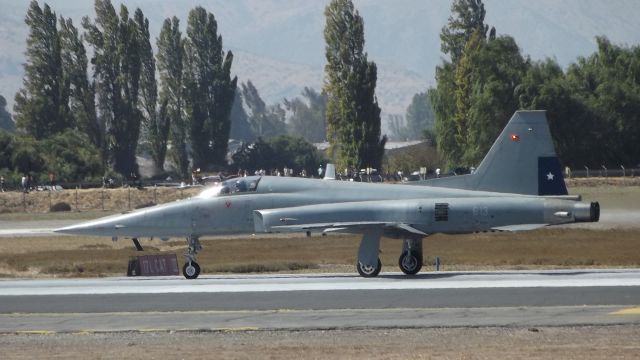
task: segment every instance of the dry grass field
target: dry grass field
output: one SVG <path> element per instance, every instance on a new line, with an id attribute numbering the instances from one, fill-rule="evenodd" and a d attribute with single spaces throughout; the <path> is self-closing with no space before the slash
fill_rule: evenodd
<path id="1" fill-rule="evenodd" d="M 536 269 L 583 267 L 640 267 L 640 241 L 637 230 L 544 229 L 539 231 L 516 233 L 496 233 L 461 235 L 435 235 L 425 240 L 425 270 L 431 269 L 435 256 L 439 256 L 442 264 L 441 270 Z M 255 236 L 244 238 L 219 238 L 203 240 L 204 251 L 200 254 L 198 260 L 205 274 L 233 272 L 238 273 L 273 272 L 283 271 L 290 272 L 332 272 L 355 271 L 355 261 L 359 240 L 357 236 L 289 236 L 277 237 Z M 140 255 L 129 240 L 119 240 L 116 244 L 105 238 L 59 237 L 29 237 L 20 239 L 0 238 L 0 277 L 85 277 L 125 275 L 129 256 Z M 141 242 L 145 250 L 144 254 L 165 253 L 176 253 L 180 262 L 187 242 L 175 240 L 164 242 L 157 240 L 146 240 Z M 383 239 L 381 247 L 381 259 L 386 271 L 398 271 L 397 264 L 401 243 L 394 239 Z"/>
<path id="2" fill-rule="evenodd" d="M 460 235 L 435 235 L 426 239 L 424 245 L 426 271 L 432 267 L 435 256 L 439 256 L 444 270 L 531 269 L 577 267 L 640 267 L 640 224 L 638 227 L 600 230 L 553 228 L 521 233 L 495 233 Z M 203 239 L 204 250 L 198 258 L 205 274 L 233 272 L 322 272 L 353 271 L 359 240 L 358 236 L 342 236 L 338 235 L 306 237 L 302 235 L 272 236 L 257 236 Z M 57 237 L 40 237 L 0 238 L 0 277 L 83 277 L 125 275 L 128 257 L 138 255 L 130 241 L 122 239 L 115 243 L 103 238 L 55 236 Z M 14 221 L 58 219 L 84 219 L 93 218 L 129 208 L 129 198 L 136 199 L 131 207 L 190 196 L 200 189 L 190 189 L 182 192 L 175 189 L 154 188 L 145 190 L 129 189 L 100 190 L 78 190 L 78 202 L 84 210 L 59 213 L 46 212 L 49 194 L 45 192 L 26 194 L 32 199 L 30 211 L 26 213 L 20 210 L 21 193 L 0 193 L 0 221 Z M 640 189 L 635 180 L 597 183 L 569 180 L 570 193 L 584 195 L 585 200 L 599 200 L 603 208 L 640 209 Z M 180 262 L 187 243 L 183 240 L 177 239 L 165 242 L 143 239 L 144 254 L 163 253 L 176 253 Z M 397 261 L 401 247 L 400 240 L 382 239 L 381 258 L 386 271 L 397 271 Z M 58 201 L 75 201 L 76 190 L 67 190 L 50 195 Z M 101 211 L 103 197 L 109 200 L 104 203 L 110 211 Z"/>

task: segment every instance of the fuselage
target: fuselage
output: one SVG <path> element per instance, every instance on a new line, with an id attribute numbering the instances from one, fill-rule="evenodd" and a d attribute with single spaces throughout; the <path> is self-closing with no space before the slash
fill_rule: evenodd
<path id="1" fill-rule="evenodd" d="M 254 233 L 258 229 L 273 231 L 256 223 L 255 210 L 280 209 L 287 218 L 294 217 L 299 221 L 319 222 L 338 219 L 355 221 L 365 219 L 369 221 L 377 219 L 407 224 L 427 234 L 440 232 L 451 233 L 484 231 L 500 227 L 523 224 L 553 224 L 579 221 L 588 216 L 588 204 L 570 200 L 552 199 L 535 196 L 463 190 L 425 186 L 409 186 L 398 184 L 359 183 L 299 178 L 262 176 L 252 176 L 228 180 L 218 185 L 205 189 L 200 195 L 187 199 L 99 219 L 58 230 L 63 233 L 116 237 L 157 237 L 161 238 Z M 446 203 L 446 219 L 436 212 L 443 211 Z"/>

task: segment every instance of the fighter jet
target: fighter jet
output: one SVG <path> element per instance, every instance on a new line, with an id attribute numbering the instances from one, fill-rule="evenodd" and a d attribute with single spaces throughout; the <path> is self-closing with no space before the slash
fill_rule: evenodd
<path id="1" fill-rule="evenodd" d="M 582 202 L 580 197 L 568 195 L 544 111 L 517 111 L 473 174 L 440 178 L 417 183 L 413 186 L 402 184 L 361 183 L 331 180 L 267 176 L 250 176 L 230 179 L 204 190 L 196 197 L 90 221 L 56 230 L 60 233 L 129 238 L 153 237 L 164 239 L 185 237 L 188 245 L 182 274 L 188 279 L 196 279 L 201 272 L 195 256 L 202 250 L 199 238 L 216 235 L 291 232 L 310 233 L 354 233 L 362 235 L 355 263 L 358 273 L 364 277 L 376 277 L 383 268 L 379 259 L 380 238 L 384 236 L 401 239 L 402 245 L 398 262 L 402 272 L 412 276 L 420 271 L 423 263 L 422 240 L 431 234 L 529 230 L 556 224 L 599 221 L 600 206 L 597 202 Z"/>

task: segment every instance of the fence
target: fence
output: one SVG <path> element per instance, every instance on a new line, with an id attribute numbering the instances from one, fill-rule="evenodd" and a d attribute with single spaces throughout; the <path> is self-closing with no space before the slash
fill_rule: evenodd
<path id="1" fill-rule="evenodd" d="M 19 212 L 36 213 L 43 213 L 56 210 L 121 212 L 190 197 L 200 192 L 203 187 L 189 187 L 161 186 L 166 184 L 139 183 L 137 187 L 133 187 L 128 184 L 118 184 L 119 187 L 106 189 L 99 183 L 84 183 L 82 184 L 63 184 L 64 189 L 59 186 L 53 192 L 49 186 L 37 186 L 28 192 L 24 192 L 14 186 L 0 193 L 0 213 L 15 213 Z M 640 168 L 625 169 L 624 167 L 610 168 L 603 166 L 599 168 L 565 169 L 565 178 L 610 177 L 634 177 L 640 174 Z M 340 180 L 346 180 L 372 182 L 400 182 L 400 177 L 372 175 L 368 177 L 362 176 L 356 179 L 345 178 Z"/>
<path id="2" fill-rule="evenodd" d="M 31 213 L 55 211 L 92 211 L 121 212 L 186 198 L 198 193 L 203 188 L 185 188 L 152 186 L 135 188 L 130 187 L 111 189 L 100 188 L 82 189 L 78 187 L 74 189 L 63 189 L 51 191 L 47 188 L 40 188 L 40 190 L 26 192 L 18 191 L 8 191 L 0 194 L 0 213 L 27 212 Z"/>

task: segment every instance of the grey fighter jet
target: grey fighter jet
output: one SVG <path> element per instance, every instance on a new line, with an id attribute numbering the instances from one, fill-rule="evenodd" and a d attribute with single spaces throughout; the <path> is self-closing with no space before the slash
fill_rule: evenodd
<path id="1" fill-rule="evenodd" d="M 423 261 L 422 240 L 430 234 L 528 230 L 556 224 L 599 221 L 600 204 L 582 202 L 579 196 L 568 195 L 558 160 L 553 145 L 544 111 L 518 111 L 513 116 L 486 156 L 473 174 L 434 179 L 413 185 L 364 183 L 286 177 L 252 176 L 231 179 L 209 188 L 192 198 L 99 219 L 55 230 L 60 233 L 130 238 L 153 237 L 161 238 L 186 237 L 188 245 L 183 273 L 187 279 L 196 279 L 201 271 L 195 256 L 203 249 L 199 240 L 203 236 L 273 232 L 337 232 L 362 234 L 362 239 L 357 254 L 356 269 L 362 277 L 376 277 L 382 269 L 379 254 L 380 237 L 386 236 L 403 240 L 398 265 L 404 273 L 411 275 L 420 272 Z"/>

